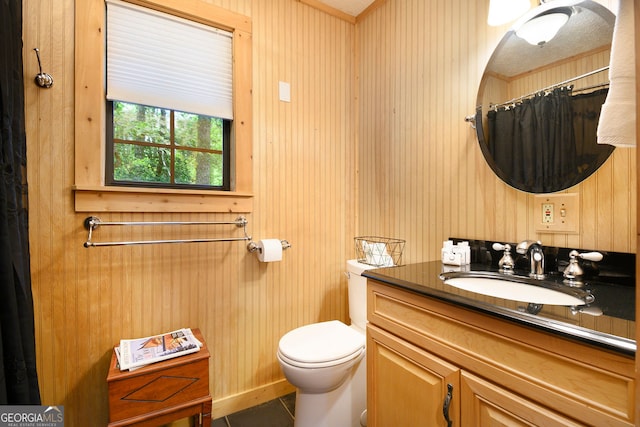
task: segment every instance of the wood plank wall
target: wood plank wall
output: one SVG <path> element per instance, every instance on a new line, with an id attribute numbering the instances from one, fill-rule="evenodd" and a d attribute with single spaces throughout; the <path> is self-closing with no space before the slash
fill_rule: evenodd
<path id="1" fill-rule="evenodd" d="M 635 40 L 635 64 L 636 76 L 640 75 L 640 35 L 638 31 L 640 27 L 640 8 L 634 7 L 634 23 L 636 31 Z M 636 356 L 635 363 L 636 368 L 635 395 L 635 419 L 640 421 L 640 358 Z M 636 255 L 636 294 L 635 298 L 636 310 L 636 319 L 640 318 L 640 294 L 638 291 L 638 277 L 640 277 L 640 260 Z M 636 108 L 636 141 L 640 135 L 640 109 Z M 640 85 L 636 80 L 636 94 L 635 92 L 636 105 L 640 105 Z M 636 193 L 640 193 L 640 188 L 638 185 L 640 178 L 636 170 Z M 640 336 L 640 324 L 636 324 L 636 337 Z M 636 242 L 640 245 L 640 235 L 637 228 Z M 636 162 L 640 162 L 640 152 L 636 150 Z M 636 227 L 640 227 L 640 218 L 636 217 Z M 640 205 L 640 198 L 636 200 L 636 206 Z"/>
<path id="2" fill-rule="evenodd" d="M 293 245 L 279 264 L 260 264 L 238 243 L 84 249 L 83 215 L 74 213 L 72 192 L 74 143 L 73 124 L 74 94 L 74 0 L 44 0 L 24 2 L 24 48 L 30 201 L 30 231 L 39 374 L 44 404 L 64 405 L 68 426 L 105 425 L 107 420 L 106 375 L 112 345 L 123 337 L 139 336 L 184 326 L 201 327 L 211 350 L 211 389 L 214 399 L 214 417 L 255 404 L 292 390 L 283 379 L 275 357 L 278 338 L 288 330 L 306 323 L 335 318 L 347 320 L 345 260 L 353 256 L 353 237 L 362 233 L 406 238 L 405 262 L 437 259 L 442 240 L 450 235 L 501 240 L 537 237 L 548 243 L 635 252 L 635 150 L 619 150 L 591 181 L 580 185 L 583 225 L 580 235 L 534 235 L 531 217 L 531 196 L 507 188 L 490 172 L 478 148 L 473 130 L 462 118 L 473 112 L 477 87 L 486 62 L 505 28 L 490 28 L 484 23 L 489 1 L 437 0 L 385 0 L 353 24 L 293 0 L 202 0 L 252 17 L 254 45 L 254 212 L 248 215 L 249 231 L 255 239 L 274 237 L 288 239 Z M 101 215 L 102 220 L 233 220 L 234 214 L 118 214 Z M 173 228 L 104 230 L 98 232 L 100 239 L 177 238 L 185 236 Z M 40 48 L 44 70 L 55 78 L 54 88 L 43 90 L 30 83 L 38 70 L 34 47 Z M 291 83 L 292 103 L 278 102 L 278 80 Z M 198 228 L 194 233 L 227 234 Z"/>
<path id="3" fill-rule="evenodd" d="M 407 240 L 404 257 L 405 262 L 439 259 L 442 240 L 452 236 L 504 241 L 517 241 L 527 238 L 541 239 L 543 244 L 628 252 L 636 252 L 636 212 L 635 149 L 618 149 L 600 170 L 586 181 L 566 191 L 580 194 L 580 234 L 538 234 L 535 230 L 533 196 L 511 188 L 497 179 L 485 162 L 477 143 L 474 131 L 463 118 L 475 112 L 477 90 L 487 61 L 509 25 L 492 29 L 485 24 L 489 2 L 422 0 L 387 1 L 358 23 L 359 86 L 358 181 L 359 186 L 358 227 L 361 234 L 381 234 Z M 615 11 L 617 2 L 602 0 L 604 5 Z"/>
<path id="4" fill-rule="evenodd" d="M 249 16 L 253 22 L 254 200 L 247 230 L 254 238 L 287 238 L 292 245 L 280 263 L 260 264 L 241 242 L 94 248 L 85 249 L 84 215 L 73 212 L 74 144 L 86 143 L 74 139 L 74 0 L 45 0 L 24 3 L 24 48 L 30 196 L 30 230 L 39 374 L 44 404 L 65 405 L 66 426 L 106 425 L 108 412 L 105 380 L 112 347 L 120 338 L 142 336 L 185 326 L 201 328 L 211 351 L 210 375 L 215 417 L 261 402 L 293 390 L 284 380 L 275 356 L 279 338 L 287 331 L 308 322 L 347 318 L 345 263 L 352 256 L 355 231 L 355 110 L 353 85 L 355 25 L 296 1 L 211 0 L 212 4 Z M 242 236 L 242 232 L 232 225 L 218 228 L 132 227 L 104 227 L 95 232 L 95 241 L 173 238 Z M 234 220 L 237 214 L 139 214 L 115 213 L 98 215 L 103 221 L 213 221 Z M 33 48 L 40 48 L 44 70 L 56 79 L 50 90 L 39 89 L 32 82 L 37 70 Z M 291 83 L 291 103 L 278 100 L 278 81 Z"/>

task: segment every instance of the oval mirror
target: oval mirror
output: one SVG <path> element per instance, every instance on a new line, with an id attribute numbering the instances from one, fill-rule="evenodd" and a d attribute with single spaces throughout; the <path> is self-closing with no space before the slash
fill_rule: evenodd
<path id="1" fill-rule="evenodd" d="M 537 7 L 518 20 L 502 39 L 488 62 L 478 92 L 475 124 L 478 140 L 485 159 L 499 178 L 512 187 L 530 193 L 549 193 L 559 191 L 580 183 L 598 169 L 613 152 L 614 146 L 596 144 L 596 134 L 598 118 L 608 90 L 608 68 L 615 16 L 609 9 L 591 0 L 576 1 L 554 0 Z M 569 17 L 556 35 L 547 41 L 532 26 L 539 21 L 544 21 L 551 16 Z M 523 39 L 526 28 L 530 42 Z"/>

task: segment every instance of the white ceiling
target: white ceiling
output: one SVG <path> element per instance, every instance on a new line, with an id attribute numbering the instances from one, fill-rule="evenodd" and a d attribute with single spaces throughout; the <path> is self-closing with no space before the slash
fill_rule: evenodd
<path id="1" fill-rule="evenodd" d="M 567 23 L 549 43 L 542 46 L 533 46 L 516 36 L 513 31 L 509 31 L 499 45 L 487 66 L 487 70 L 504 76 L 511 77 L 527 72 L 564 59 L 574 57 L 578 58 L 580 54 L 605 47 L 611 44 L 615 19 L 615 15 L 605 7 L 595 2 L 587 4 L 572 6 L 573 14 Z M 530 11 L 528 18 L 536 15 L 537 9 Z"/>
<path id="2" fill-rule="evenodd" d="M 357 16 L 369 6 L 375 0 L 320 0 L 320 2 L 339 10 L 352 16 Z"/>

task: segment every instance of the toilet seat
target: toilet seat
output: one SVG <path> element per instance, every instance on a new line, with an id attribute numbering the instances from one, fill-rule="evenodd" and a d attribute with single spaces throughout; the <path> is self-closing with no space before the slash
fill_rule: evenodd
<path id="1" fill-rule="evenodd" d="M 277 355 L 281 362 L 288 364 L 295 367 L 309 369 L 315 369 L 326 368 L 336 366 L 350 361 L 364 355 L 365 350 L 364 346 L 354 353 L 343 358 L 338 359 L 324 362 L 308 363 L 293 360 L 285 356 L 279 351 L 278 351 Z"/>
<path id="2" fill-rule="evenodd" d="M 340 321 L 336 320 L 312 324 L 300 327 L 289 332 L 280 339 L 278 352 L 283 361 L 294 366 L 309 368 L 318 368 L 332 366 L 344 363 L 359 356 L 364 352 L 365 344 L 365 336 Z"/>

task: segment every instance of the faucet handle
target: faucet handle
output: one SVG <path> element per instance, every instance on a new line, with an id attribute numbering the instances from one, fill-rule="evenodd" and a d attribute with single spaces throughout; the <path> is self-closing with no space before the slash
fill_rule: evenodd
<path id="1" fill-rule="evenodd" d="M 508 244 L 502 244 L 497 242 L 492 245 L 493 249 L 497 251 L 504 251 L 502 258 L 499 261 L 498 266 L 501 272 L 508 273 L 514 272 L 513 271 L 515 263 L 511 255 L 511 246 Z"/>
<path id="2" fill-rule="evenodd" d="M 578 258 L 584 259 L 584 260 L 597 262 L 603 260 L 603 255 L 599 252 L 594 251 L 592 252 L 579 253 L 578 251 L 572 250 L 569 254 L 569 265 L 564 269 L 563 276 L 571 281 L 578 279 L 585 273 L 578 263 Z"/>
<path id="3" fill-rule="evenodd" d="M 590 261 L 597 262 L 601 261 L 603 259 L 603 255 L 599 252 L 595 251 L 592 252 L 578 253 L 577 256 L 582 259 Z"/>
<path id="4" fill-rule="evenodd" d="M 493 242 L 492 248 L 496 251 L 503 251 L 507 248 L 505 247 L 510 245 L 507 244 L 504 244 L 496 242 L 494 244 Z"/>

